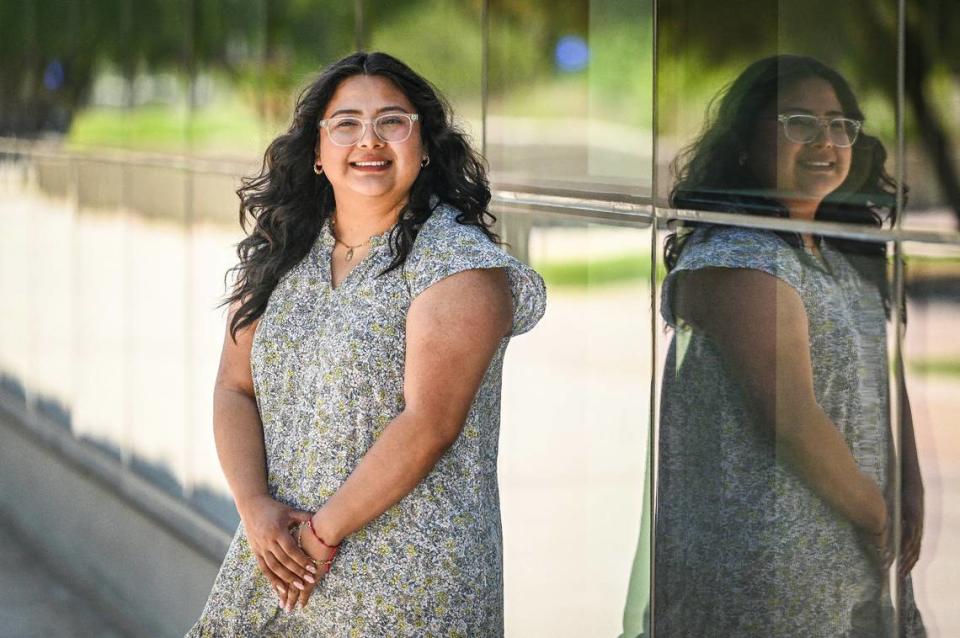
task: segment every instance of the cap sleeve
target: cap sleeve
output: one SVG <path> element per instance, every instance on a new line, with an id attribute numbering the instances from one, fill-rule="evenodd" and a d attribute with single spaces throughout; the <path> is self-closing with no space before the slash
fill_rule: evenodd
<path id="1" fill-rule="evenodd" d="M 734 268 L 758 270 L 776 277 L 801 293 L 803 274 L 802 265 L 795 249 L 771 231 L 724 226 L 699 227 L 688 239 L 682 250 L 677 263 L 664 281 L 661 300 L 661 311 L 666 323 L 676 327 L 676 318 L 673 314 L 672 297 L 677 276 L 680 272 L 711 268 Z"/>
<path id="2" fill-rule="evenodd" d="M 445 278 L 460 272 L 473 269 L 504 268 L 507 272 L 513 303 L 513 315 L 511 336 L 522 334 L 532 329 L 544 314 L 546 305 L 546 289 L 542 278 L 536 271 L 507 253 L 490 239 L 478 227 L 461 224 L 456 221 L 457 210 L 448 207 L 440 207 L 432 215 L 418 233 L 415 243 L 404 265 L 404 275 L 410 293 L 411 301 L 432 285 Z"/>

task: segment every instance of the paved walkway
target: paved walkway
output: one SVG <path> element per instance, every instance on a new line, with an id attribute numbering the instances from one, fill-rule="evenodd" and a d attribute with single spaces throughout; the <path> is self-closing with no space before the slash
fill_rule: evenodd
<path id="1" fill-rule="evenodd" d="M 31 554 L 6 527 L 0 525 L 0 638 L 123 638 L 127 636 L 103 615 L 96 610 L 77 592 L 64 585 L 49 567 L 35 559 Z"/>

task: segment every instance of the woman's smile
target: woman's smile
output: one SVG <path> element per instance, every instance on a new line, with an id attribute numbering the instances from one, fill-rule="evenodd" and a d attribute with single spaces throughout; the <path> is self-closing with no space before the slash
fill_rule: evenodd
<path id="1" fill-rule="evenodd" d="M 381 173 L 386 171 L 392 166 L 393 162 L 387 159 L 365 158 L 364 159 L 349 162 L 350 167 L 364 173 Z"/>

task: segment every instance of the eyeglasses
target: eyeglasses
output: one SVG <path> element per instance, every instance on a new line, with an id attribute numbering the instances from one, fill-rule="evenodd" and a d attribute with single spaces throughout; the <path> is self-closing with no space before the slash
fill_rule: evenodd
<path id="1" fill-rule="evenodd" d="M 813 115 L 801 114 L 779 114 L 776 119 L 783 125 L 784 133 L 788 140 L 801 144 L 808 144 L 814 142 L 819 136 L 822 129 L 826 131 L 830 141 L 835 147 L 848 147 L 853 145 L 857 138 L 863 123 L 858 120 L 842 117 L 821 118 Z"/>
<path id="2" fill-rule="evenodd" d="M 374 132 L 379 139 L 386 143 L 398 143 L 406 141 L 412 133 L 413 123 L 419 120 L 419 115 L 415 113 L 396 113 L 386 113 L 367 121 L 354 116 L 344 116 L 321 120 L 317 123 L 319 128 L 325 128 L 332 143 L 338 146 L 352 146 L 361 140 L 365 135 L 367 125 L 372 123 Z"/>

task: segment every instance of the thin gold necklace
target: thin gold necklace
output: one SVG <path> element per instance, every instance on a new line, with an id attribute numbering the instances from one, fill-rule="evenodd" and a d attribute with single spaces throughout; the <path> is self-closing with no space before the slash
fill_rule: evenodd
<path id="1" fill-rule="evenodd" d="M 332 234 L 336 242 L 346 247 L 347 251 L 344 259 L 349 263 L 352 259 L 354 254 L 354 250 L 370 242 L 373 236 L 369 237 L 365 241 L 353 246 L 347 244 L 339 239 L 334 231 L 336 224 L 335 219 L 331 216 Z"/>

